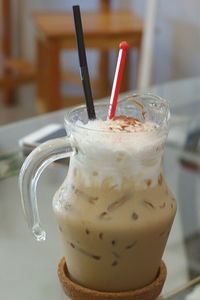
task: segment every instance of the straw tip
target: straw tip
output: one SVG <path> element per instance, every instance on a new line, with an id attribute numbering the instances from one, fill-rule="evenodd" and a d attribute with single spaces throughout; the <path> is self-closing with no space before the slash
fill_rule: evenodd
<path id="1" fill-rule="evenodd" d="M 122 41 L 119 45 L 119 48 L 123 50 L 127 50 L 128 48 L 129 47 L 127 42 L 126 41 Z"/>

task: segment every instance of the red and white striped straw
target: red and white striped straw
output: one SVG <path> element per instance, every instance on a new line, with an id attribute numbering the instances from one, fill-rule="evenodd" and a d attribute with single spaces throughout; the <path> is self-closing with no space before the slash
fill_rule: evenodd
<path id="1" fill-rule="evenodd" d="M 118 57 L 115 74 L 113 83 L 110 101 L 108 115 L 108 119 L 112 119 L 115 115 L 117 104 L 118 97 L 120 89 L 121 81 L 123 73 L 123 71 L 125 63 L 126 55 L 128 48 L 128 43 L 125 41 L 124 41 L 120 43 L 119 48 L 120 49 L 119 52 Z"/>

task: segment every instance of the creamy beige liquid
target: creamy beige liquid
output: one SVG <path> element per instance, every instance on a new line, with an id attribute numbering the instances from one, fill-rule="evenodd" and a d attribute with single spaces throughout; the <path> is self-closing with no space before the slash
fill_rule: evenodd
<path id="1" fill-rule="evenodd" d="M 157 130 L 156 124 L 148 122 L 142 123 L 134 119 L 121 117 L 117 120 L 108 122 L 98 121 L 92 122 L 87 126 L 105 128 L 107 132 L 97 132 L 90 130 L 73 136 L 78 146 L 78 153 L 71 158 L 68 177 L 54 197 L 53 206 L 63 241 L 66 260 L 69 273 L 72 279 L 82 285 L 93 289 L 105 291 L 120 291 L 131 290 L 143 287 L 152 282 L 156 277 L 169 233 L 172 225 L 176 210 L 176 204 L 166 185 L 160 169 L 165 139 Z"/>
<path id="2" fill-rule="evenodd" d="M 176 204 L 164 181 L 163 177 L 160 173 L 156 187 L 151 188 L 151 180 L 147 180 L 144 190 L 135 190 L 133 182 L 129 179 L 125 177 L 120 189 L 114 185 L 111 177 L 106 177 L 100 186 L 97 182 L 98 172 L 91 173 L 91 186 L 86 187 L 81 179 L 80 173 L 78 169 L 72 167 L 66 189 L 64 196 L 61 189 L 55 197 L 54 204 L 54 209 L 62 236 L 67 264 L 70 275 L 72 279 L 82 285 L 93 289 L 107 291 L 121 291 L 134 289 L 142 287 L 150 283 L 155 279 L 174 217 L 176 210 Z M 55 199 L 61 199 L 66 196 L 66 201 L 58 201 Z"/>

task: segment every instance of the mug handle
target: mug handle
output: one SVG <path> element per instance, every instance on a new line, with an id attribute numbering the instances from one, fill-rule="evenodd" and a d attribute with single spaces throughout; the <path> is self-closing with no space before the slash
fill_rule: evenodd
<path id="1" fill-rule="evenodd" d="M 49 141 L 42 144 L 32 151 L 26 159 L 23 164 L 19 176 L 19 185 L 22 204 L 23 209 L 28 225 L 37 241 L 41 241 L 46 239 L 46 233 L 42 227 L 39 216 L 37 201 L 36 189 L 38 180 L 40 176 L 43 171 L 48 165 L 56 160 L 66 158 L 73 154 L 75 150 L 72 148 L 69 137 L 63 137 L 65 138 L 60 138 Z"/>

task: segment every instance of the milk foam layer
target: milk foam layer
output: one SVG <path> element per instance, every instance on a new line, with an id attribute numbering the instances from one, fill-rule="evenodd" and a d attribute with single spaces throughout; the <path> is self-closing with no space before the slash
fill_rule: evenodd
<path id="1" fill-rule="evenodd" d="M 143 183 L 149 182 L 149 179 L 152 187 L 156 185 L 160 171 L 161 160 L 164 146 L 165 138 L 159 132 L 157 124 L 152 122 L 147 121 L 143 123 L 135 119 L 121 116 L 113 120 L 101 121 L 103 120 L 97 120 L 89 121 L 86 125 L 79 122 L 76 124 L 80 129 L 75 132 L 73 142 L 75 146 L 78 144 L 79 160 L 72 160 L 72 164 L 84 174 L 85 185 L 90 183 L 92 174 L 98 171 L 98 179 L 100 183 L 107 177 L 109 176 L 113 177 L 113 183 L 119 185 L 119 189 L 123 177 L 131 177 L 136 187 L 147 186 Z M 84 161 L 83 165 L 82 162 L 82 157 Z"/>
<path id="2" fill-rule="evenodd" d="M 81 121 L 77 122 L 77 125 L 83 126 L 88 129 L 100 131 L 111 132 L 148 132 L 153 131 L 157 128 L 158 128 L 157 124 L 153 122 L 147 121 L 143 123 L 136 119 L 129 117 L 124 116 L 121 116 L 117 117 L 112 120 L 105 120 L 107 121 L 100 120 L 96 120 L 90 121 L 86 124 L 82 124 Z"/>

